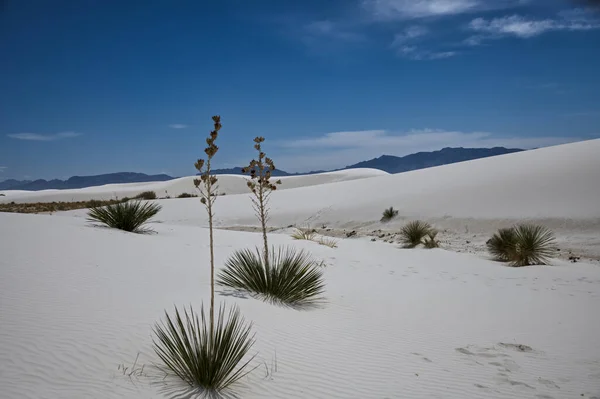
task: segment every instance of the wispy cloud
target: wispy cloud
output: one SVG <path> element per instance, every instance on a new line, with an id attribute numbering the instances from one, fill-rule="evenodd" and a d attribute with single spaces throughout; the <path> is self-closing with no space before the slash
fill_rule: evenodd
<path id="1" fill-rule="evenodd" d="M 304 26 L 304 31 L 305 37 L 314 38 L 325 38 L 342 41 L 356 42 L 365 40 L 365 36 L 361 33 L 353 31 L 347 27 L 344 27 L 343 24 L 329 20 L 320 20 L 318 21 L 312 21 Z"/>
<path id="2" fill-rule="evenodd" d="M 62 132 L 54 134 L 48 134 L 26 133 L 21 133 L 7 134 L 7 136 L 14 139 L 34 141 L 52 141 L 71 138 L 77 137 L 82 135 L 81 133 L 73 132 Z"/>
<path id="3" fill-rule="evenodd" d="M 403 32 L 395 34 L 391 47 L 401 56 L 413 60 L 434 60 L 452 57 L 458 53 L 454 51 L 445 51 L 439 52 L 423 49 L 422 47 L 415 44 L 430 33 L 429 29 L 427 27 L 418 25 L 408 26 Z"/>
<path id="4" fill-rule="evenodd" d="M 169 128 L 176 129 L 183 129 L 188 128 L 188 125 L 184 124 L 171 124 L 170 123 Z"/>
<path id="5" fill-rule="evenodd" d="M 465 44 L 473 46 L 478 45 L 487 40 L 508 37 L 515 37 L 525 39 L 535 37 L 550 31 L 582 31 L 596 29 L 600 29 L 600 21 L 596 19 L 592 19 L 587 11 L 579 9 L 560 12 L 557 18 L 535 19 L 517 15 L 506 16 L 492 19 L 478 18 L 474 19 L 469 23 L 468 28 L 477 34 L 466 39 Z"/>
<path id="6" fill-rule="evenodd" d="M 527 3 L 529 0 L 429 0 L 363 0 L 362 3 L 364 8 L 377 20 L 405 20 L 432 17 L 449 16 L 484 10 L 512 7 Z"/>
<path id="7" fill-rule="evenodd" d="M 7 169 L 9 168 L 5 166 L 0 166 L 0 173 L 2 173 Z"/>
<path id="8" fill-rule="evenodd" d="M 279 142 L 278 144 L 282 152 L 281 160 L 278 165 L 284 170 L 293 172 L 323 169 L 333 169 L 346 166 L 361 161 L 378 157 L 384 154 L 400 156 L 421 151 L 434 151 L 446 147 L 464 147 L 487 148 L 498 146 L 527 149 L 578 141 L 576 137 L 516 137 L 496 135 L 488 132 L 466 132 L 429 129 L 423 129 L 397 133 L 384 130 L 350 131 L 328 133 L 318 137 Z"/>

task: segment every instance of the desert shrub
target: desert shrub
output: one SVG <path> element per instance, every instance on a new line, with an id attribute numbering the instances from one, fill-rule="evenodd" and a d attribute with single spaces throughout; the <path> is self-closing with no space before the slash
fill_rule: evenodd
<path id="1" fill-rule="evenodd" d="M 381 220 L 381 222 L 387 222 L 389 221 L 398 215 L 398 210 L 396 210 L 392 207 L 389 208 L 384 210 Z"/>
<path id="2" fill-rule="evenodd" d="M 251 371 L 247 366 L 253 357 L 243 362 L 244 358 L 254 343 L 254 336 L 250 335 L 251 324 L 247 326 L 237 307 L 232 307 L 226 319 L 223 305 L 219 310 L 214 330 L 210 329 L 202 306 L 199 318 L 190 306 L 189 312 L 184 308 L 183 318 L 179 311 L 175 307 L 175 315 L 172 319 L 165 311 L 166 319 L 162 324 L 156 323 L 154 330 L 157 340 L 153 340 L 154 350 L 167 368 L 191 386 L 211 392 L 216 392 L 224 390 Z"/>
<path id="3" fill-rule="evenodd" d="M 515 246 L 515 229 L 511 227 L 512 228 L 503 228 L 498 230 L 486 243 L 488 250 L 496 260 L 508 262 L 512 259 Z"/>
<path id="4" fill-rule="evenodd" d="M 124 197 L 119 201 L 122 202 L 127 202 L 131 199 L 128 197 Z"/>
<path id="5" fill-rule="evenodd" d="M 417 246 L 422 243 L 425 237 L 432 231 L 432 227 L 429 223 L 418 220 L 407 223 L 401 230 L 400 233 L 400 237 L 401 241 L 406 248 L 413 248 Z"/>
<path id="6" fill-rule="evenodd" d="M 197 197 L 197 195 L 188 193 L 183 193 L 179 195 L 178 194 L 177 198 L 188 198 Z"/>
<path id="7" fill-rule="evenodd" d="M 332 238 L 322 237 L 321 237 L 317 240 L 317 244 L 318 243 L 321 245 L 327 246 L 331 248 L 337 248 L 338 241 Z"/>
<path id="8" fill-rule="evenodd" d="M 139 201 L 130 201 L 132 202 L 117 203 L 104 207 L 95 207 L 90 209 L 88 213 L 88 221 L 97 222 L 101 223 L 109 227 L 136 233 L 148 233 L 153 230 L 144 227 L 145 224 L 161 210 L 161 206 L 157 204 Z"/>
<path id="9" fill-rule="evenodd" d="M 436 237 L 438 233 L 436 230 L 430 230 L 424 238 L 423 237 L 422 243 L 424 247 L 429 249 L 438 248 L 439 246 L 439 241 L 437 241 Z"/>
<path id="10" fill-rule="evenodd" d="M 501 229 L 496 233 L 492 237 L 486 244 L 489 251 L 497 260 L 507 262 L 516 267 L 532 265 L 545 265 L 555 255 L 555 238 L 553 233 L 548 229 L 542 226 L 530 224 L 522 224 L 509 228 Z"/>
<path id="11" fill-rule="evenodd" d="M 292 238 L 298 240 L 314 240 L 316 236 L 316 232 L 313 230 L 309 228 L 304 229 L 300 228 L 295 228 L 295 230 L 291 235 Z"/>
<path id="12" fill-rule="evenodd" d="M 155 192 L 153 191 L 146 191 L 139 194 L 132 198 L 137 199 L 152 200 L 157 199 L 157 196 Z"/>
<path id="13" fill-rule="evenodd" d="M 322 300 L 321 296 L 324 291 L 324 282 L 321 268 L 310 257 L 306 252 L 289 248 L 285 250 L 271 251 L 269 262 L 265 262 L 261 250 L 252 251 L 248 249 L 237 251 L 226 262 L 225 267 L 218 275 L 217 284 L 227 287 L 248 292 L 257 296 L 267 301 L 297 308 L 310 307 L 317 304 Z"/>
<path id="14" fill-rule="evenodd" d="M 1 193 L 0 192 L 0 196 L 5 196 L 5 194 Z"/>

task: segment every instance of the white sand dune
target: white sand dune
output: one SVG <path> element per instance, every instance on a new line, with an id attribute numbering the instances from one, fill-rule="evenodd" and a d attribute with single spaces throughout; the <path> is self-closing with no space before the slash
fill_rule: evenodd
<path id="1" fill-rule="evenodd" d="M 117 198 L 132 197 L 144 191 L 155 191 L 158 197 L 176 197 L 183 193 L 196 193 L 193 183 L 194 175 L 162 182 L 155 182 L 112 184 L 77 189 L 32 191 L 14 190 L 0 191 L 6 197 L 0 197 L 0 203 L 13 201 L 21 203 L 65 201 L 109 200 Z M 388 173 L 376 169 L 361 168 L 357 169 L 309 175 L 289 176 L 279 178 L 285 183 L 279 188 L 285 189 L 367 178 L 377 176 L 388 175 Z M 219 175 L 219 192 L 226 195 L 246 193 L 248 189 L 246 185 L 247 177 L 239 175 Z"/>
<path id="2" fill-rule="evenodd" d="M 365 238 L 341 239 L 338 248 L 329 248 L 313 242 L 295 241 L 283 234 L 270 234 L 270 243 L 309 249 L 317 259 L 324 260 L 327 304 L 320 310 L 300 311 L 280 308 L 251 298 L 233 297 L 218 290 L 218 302 L 239 305 L 244 316 L 254 324 L 258 368 L 235 388 L 239 398 L 438 398 L 461 399 L 496 398 L 600 398 L 600 319 L 596 316 L 600 301 L 600 266 L 554 260 L 549 267 L 509 268 L 480 256 L 442 250 L 407 250 Z M 174 306 L 193 304 L 196 308 L 209 299 L 208 232 L 204 227 L 206 213 L 197 199 L 158 200 L 163 206 L 153 235 L 138 235 L 87 225 L 84 210 L 46 215 L 0 214 L 0 398 L 188 398 L 177 384 L 161 382 L 148 367 L 158 359 L 152 349 L 152 325 Z M 468 218 L 489 224 L 499 218 L 551 218 L 587 227 L 598 238 L 600 183 L 600 139 L 401 174 L 295 188 L 272 193 L 272 226 L 309 222 L 352 227 L 378 225 L 382 209 L 393 205 L 401 211 L 401 219 L 418 216 L 451 220 Z M 221 196 L 217 202 L 217 217 L 221 226 L 256 224 L 247 194 Z M 235 249 L 260 245 L 261 237 L 254 233 L 216 230 L 216 258 L 219 268 Z M 145 374 L 129 378 L 119 368 L 120 363 L 130 367 L 139 353 L 138 365 L 147 365 Z"/>

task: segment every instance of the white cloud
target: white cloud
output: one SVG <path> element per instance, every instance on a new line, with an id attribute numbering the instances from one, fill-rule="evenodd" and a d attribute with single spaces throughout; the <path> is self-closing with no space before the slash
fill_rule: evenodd
<path id="1" fill-rule="evenodd" d="M 175 129 L 184 129 L 188 127 L 188 125 L 182 124 L 173 124 L 169 125 L 170 128 Z"/>
<path id="2" fill-rule="evenodd" d="M 398 55 L 413 60 L 434 60 L 452 57 L 458 53 L 453 51 L 437 52 L 423 49 L 413 44 L 429 34 L 429 29 L 423 26 L 414 25 L 408 27 L 402 32 L 395 35 L 391 47 L 395 49 Z"/>
<path id="3" fill-rule="evenodd" d="M 21 140 L 38 141 L 52 141 L 64 139 L 77 137 L 82 135 L 81 133 L 73 132 L 62 132 L 54 134 L 47 134 L 27 133 L 23 133 L 7 134 L 8 137 Z"/>
<path id="4" fill-rule="evenodd" d="M 2 173 L 7 169 L 9 168 L 5 166 L 0 166 L 0 173 Z"/>
<path id="5" fill-rule="evenodd" d="M 421 151 L 432 151 L 439 150 L 445 147 L 458 147 L 489 148 L 497 146 L 528 149 L 577 141 L 575 137 L 510 137 L 495 135 L 488 132 L 467 132 L 424 129 L 400 133 L 394 133 L 383 130 L 351 131 L 328 133 L 315 138 L 300 139 L 282 142 L 278 142 L 281 152 L 278 167 L 289 172 L 304 172 L 312 170 L 328 170 L 342 167 L 362 161 L 375 158 L 385 154 L 389 155 L 402 156 Z"/>
<path id="6" fill-rule="evenodd" d="M 479 45 L 484 41 L 490 39 L 496 39 L 511 36 L 525 39 L 534 37 L 550 31 L 580 31 L 600 28 L 600 21 L 591 19 L 587 12 L 577 9 L 559 13 L 560 18 L 532 19 L 518 15 L 506 16 L 492 19 L 478 18 L 474 19 L 469 23 L 468 28 L 478 34 L 467 39 L 463 42 L 468 45 Z"/>
<path id="7" fill-rule="evenodd" d="M 449 16 L 484 10 L 507 8 L 529 3 L 531 0 L 363 0 L 362 3 L 364 8 L 371 13 L 374 18 L 378 20 L 402 20 L 432 17 Z"/>

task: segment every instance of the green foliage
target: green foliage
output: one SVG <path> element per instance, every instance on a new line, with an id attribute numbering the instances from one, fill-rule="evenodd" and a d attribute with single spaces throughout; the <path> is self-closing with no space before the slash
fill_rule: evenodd
<path id="1" fill-rule="evenodd" d="M 139 201 L 131 201 L 113 204 L 105 207 L 93 207 L 88 212 L 88 221 L 99 222 L 109 227 L 136 233 L 148 233 L 153 230 L 142 227 L 161 210 L 161 206 L 157 204 Z"/>
<path id="2" fill-rule="evenodd" d="M 439 241 L 435 240 L 438 233 L 436 230 L 430 230 L 424 238 L 423 237 L 422 243 L 424 247 L 429 249 L 438 248 L 439 246 Z"/>
<path id="3" fill-rule="evenodd" d="M 197 197 L 197 195 L 188 193 L 183 193 L 179 195 L 178 194 L 177 198 L 188 198 Z"/>
<path id="4" fill-rule="evenodd" d="M 251 326 L 246 324 L 236 306 L 229 311 L 229 316 L 225 318 L 224 305 L 220 308 L 212 335 L 202 306 L 199 318 L 190 306 L 189 312 L 184 308 L 183 317 L 177 309 L 172 319 L 165 310 L 166 320 L 161 324 L 155 323 L 154 333 L 157 339 L 153 339 L 154 350 L 168 369 L 191 386 L 210 392 L 219 392 L 229 387 L 252 370 L 247 367 L 254 357 L 240 364 L 254 343 L 254 335 L 250 336 Z"/>
<path id="5" fill-rule="evenodd" d="M 400 238 L 402 243 L 404 244 L 405 248 L 413 248 L 417 246 L 423 242 L 423 241 L 433 230 L 429 223 L 418 220 L 407 223 L 401 230 L 400 233 Z"/>
<path id="6" fill-rule="evenodd" d="M 381 222 L 387 222 L 389 221 L 398 215 L 398 210 L 396 210 L 392 207 L 389 208 L 384 210 L 381 220 Z"/>
<path id="7" fill-rule="evenodd" d="M 516 246 L 515 233 L 515 229 L 511 227 L 512 228 L 503 228 L 498 230 L 486 243 L 488 250 L 496 260 L 507 262 L 513 258 Z"/>
<path id="8" fill-rule="evenodd" d="M 267 301 L 296 308 L 303 308 L 315 306 L 321 301 L 324 288 L 322 269 L 314 262 L 306 252 L 289 248 L 286 250 L 272 251 L 269 262 L 265 262 L 260 250 L 256 248 L 256 252 L 246 249 L 235 252 L 231 258 L 226 261 L 225 267 L 218 276 L 217 284 L 227 287 L 252 293 Z"/>
<path id="9" fill-rule="evenodd" d="M 152 200 L 157 199 L 157 196 L 155 192 L 153 191 L 146 191 L 139 194 L 132 198 L 137 199 Z"/>
<path id="10" fill-rule="evenodd" d="M 300 228 L 295 228 L 295 230 L 291 235 L 292 238 L 298 240 L 314 240 L 316 236 L 316 234 L 312 229 L 308 228 L 304 229 Z"/>
<path id="11" fill-rule="evenodd" d="M 529 224 L 522 224 L 511 228 L 501 229 L 486 243 L 489 251 L 497 260 L 507 262 L 516 267 L 532 265 L 545 265 L 555 255 L 555 238 L 553 233 L 548 229 L 542 226 Z"/>

